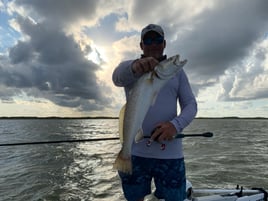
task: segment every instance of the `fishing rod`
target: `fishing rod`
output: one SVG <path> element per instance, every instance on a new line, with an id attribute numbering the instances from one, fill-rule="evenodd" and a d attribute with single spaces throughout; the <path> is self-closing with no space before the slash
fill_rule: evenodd
<path id="1" fill-rule="evenodd" d="M 212 137 L 213 135 L 213 133 L 209 132 L 204 132 L 206 133 L 198 134 L 183 134 L 179 133 L 172 137 L 175 139 L 189 137 Z M 161 150 L 165 150 L 166 146 L 166 144 L 161 142 L 158 142 L 161 144 L 160 147 Z M 147 147 L 150 147 L 152 142 L 152 141 L 153 140 L 149 139 L 146 144 Z M 144 137 L 147 138 L 151 138 L 149 137 Z"/>
<path id="2" fill-rule="evenodd" d="M 65 140 L 47 141 L 42 141 L 24 142 L 10 143 L 6 143 L 0 144 L 0 146 L 14 146 L 31 145 L 47 144 L 64 143 L 74 143 L 89 142 L 104 141 L 115 140 L 119 140 L 119 137 L 111 137 L 107 138 L 100 138 L 82 139 L 73 139 Z M 209 132 L 204 132 L 206 133 L 198 134 L 178 134 L 173 138 L 177 138 L 194 137 L 212 137 L 213 135 L 213 133 Z M 151 138 L 149 137 L 144 137 L 147 138 Z"/>
<path id="3" fill-rule="evenodd" d="M 118 137 L 112 137 L 108 138 L 100 138 L 84 139 L 75 139 L 65 140 L 49 141 L 40 141 L 26 142 L 10 143 L 8 143 L 0 144 L 0 146 L 15 146 L 26 145 L 30 145 L 47 144 L 64 143 L 86 142 L 97 141 L 102 141 L 113 140 L 117 140 L 120 138 Z"/>
<path id="4" fill-rule="evenodd" d="M 209 132 L 204 132 L 206 133 L 196 134 L 184 134 L 180 133 L 176 134 L 173 138 L 177 139 L 179 138 L 194 137 L 213 137 L 213 133 Z M 143 138 L 151 138 L 150 136 L 146 136 Z"/>
<path id="5" fill-rule="evenodd" d="M 174 139 L 175 138 L 179 138 L 192 137 L 213 137 L 213 133 L 211 132 L 204 132 L 206 133 L 198 134 L 179 134 L 175 135 Z"/>

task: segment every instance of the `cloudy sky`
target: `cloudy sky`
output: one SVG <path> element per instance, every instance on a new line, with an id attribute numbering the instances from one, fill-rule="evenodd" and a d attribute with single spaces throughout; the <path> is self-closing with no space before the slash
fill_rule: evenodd
<path id="1" fill-rule="evenodd" d="M 123 60 L 139 58 L 141 51 L 139 47 L 140 37 L 140 31 L 146 24 L 153 23 L 160 24 L 165 30 L 167 45 L 165 52 L 169 57 L 179 53 L 182 58 L 188 60 L 185 70 L 188 76 L 197 99 L 199 111 L 197 117 L 219 117 L 228 116 L 251 117 L 268 117 L 268 0 L 182 0 L 178 1 L 146 0 L 114 0 L 108 1 L 98 0 L 0 0 L 0 116 L 117 116 L 120 108 L 125 102 L 123 89 L 115 87 L 111 80 L 111 74 L 118 63 Z"/>

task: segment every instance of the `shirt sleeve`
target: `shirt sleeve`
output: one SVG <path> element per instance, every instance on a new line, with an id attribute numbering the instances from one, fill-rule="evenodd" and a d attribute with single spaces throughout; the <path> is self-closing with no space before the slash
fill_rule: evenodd
<path id="1" fill-rule="evenodd" d="M 132 64 L 135 60 L 130 60 L 122 62 L 115 68 L 115 69 L 112 75 L 112 79 L 115 86 L 121 87 L 125 87 L 129 88 L 129 86 L 136 82 L 140 76 L 134 74 L 131 68 Z"/>
<path id="2" fill-rule="evenodd" d="M 197 113 L 197 103 L 195 97 L 193 93 L 187 77 L 184 71 L 180 72 L 179 83 L 178 94 L 177 92 L 180 107 L 181 111 L 179 115 L 174 118 L 171 122 L 175 127 L 178 133 L 182 132 L 183 129 L 190 124 L 195 117 Z"/>

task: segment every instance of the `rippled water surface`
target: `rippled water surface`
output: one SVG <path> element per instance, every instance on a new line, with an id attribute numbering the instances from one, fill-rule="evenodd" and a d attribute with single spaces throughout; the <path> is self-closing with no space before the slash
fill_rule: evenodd
<path id="1" fill-rule="evenodd" d="M 51 201 L 62 200 L 91 200 L 114 201 L 123 200 L 119 179 L 116 173 L 112 168 L 112 164 L 121 144 L 116 140 L 91 142 L 46 144 L 17 146 L 0 146 L 0 200 L 6 201 L 45 200 Z M 183 133 L 201 133 L 209 131 L 214 133 L 214 138 L 184 138 L 184 149 L 187 172 L 187 176 L 195 188 L 234 188 L 237 184 L 247 187 L 261 187 L 268 188 L 268 120 L 232 119 L 196 119 Z M 117 137 L 118 125 L 118 120 L 114 119 L 33 119 L 25 119 L 23 120 L 0 120 L 0 144 L 22 142 L 66 140 L 100 138 Z"/>

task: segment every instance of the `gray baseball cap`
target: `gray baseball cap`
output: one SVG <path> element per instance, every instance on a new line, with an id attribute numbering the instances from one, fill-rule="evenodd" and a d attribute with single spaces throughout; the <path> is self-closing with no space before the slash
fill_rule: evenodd
<path id="1" fill-rule="evenodd" d="M 153 31 L 157 33 L 161 36 L 164 37 L 164 32 L 161 26 L 154 24 L 150 24 L 148 25 L 142 29 L 141 35 L 141 39 L 143 39 L 146 33 L 151 32 L 149 31 Z"/>

